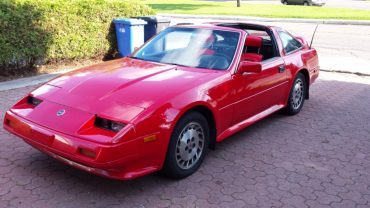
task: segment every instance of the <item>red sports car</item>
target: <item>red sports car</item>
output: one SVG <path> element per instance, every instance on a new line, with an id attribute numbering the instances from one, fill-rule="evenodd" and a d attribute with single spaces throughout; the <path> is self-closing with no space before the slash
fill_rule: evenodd
<path id="1" fill-rule="evenodd" d="M 13 106 L 5 115 L 4 128 L 22 139 L 34 147 L 70 165 L 95 174 L 117 179 L 133 179 L 162 169 L 168 176 L 179 178 L 189 176 L 199 168 L 209 148 L 240 130 L 281 109 L 292 115 L 297 113 L 301 110 L 305 100 L 309 98 L 309 87 L 319 75 L 318 55 L 315 49 L 311 49 L 303 38 L 293 36 L 282 28 L 246 23 L 208 23 L 199 25 L 177 25 L 166 29 L 146 43 L 131 56 L 83 68 L 63 75 L 48 82 L 30 93 Z"/>

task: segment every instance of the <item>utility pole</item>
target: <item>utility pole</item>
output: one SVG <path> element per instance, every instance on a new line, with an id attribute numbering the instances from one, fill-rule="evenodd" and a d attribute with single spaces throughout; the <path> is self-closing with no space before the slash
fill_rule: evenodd
<path id="1" fill-rule="evenodd" d="M 237 0 L 237 7 L 240 7 L 240 0 Z"/>

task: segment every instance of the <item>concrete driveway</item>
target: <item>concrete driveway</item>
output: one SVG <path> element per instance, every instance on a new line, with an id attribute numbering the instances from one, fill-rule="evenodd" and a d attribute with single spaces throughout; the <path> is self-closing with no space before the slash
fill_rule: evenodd
<path id="1" fill-rule="evenodd" d="M 116 181 L 88 174 L 60 163 L 34 149 L 20 139 L 4 131 L 0 125 L 0 208 L 23 207 L 29 208 L 68 207 L 182 207 L 295 207 L 299 208 L 312 207 L 316 208 L 323 207 L 370 207 L 370 110 L 368 105 L 370 101 L 370 78 L 326 72 L 322 72 L 318 82 L 311 87 L 311 98 L 305 104 L 301 113 L 295 116 L 287 116 L 277 113 L 238 133 L 218 145 L 215 151 L 212 150 L 197 173 L 183 180 L 170 180 L 155 174 L 131 181 Z M 0 118 L 3 119 L 4 112 L 26 93 L 36 86 L 0 92 Z"/>

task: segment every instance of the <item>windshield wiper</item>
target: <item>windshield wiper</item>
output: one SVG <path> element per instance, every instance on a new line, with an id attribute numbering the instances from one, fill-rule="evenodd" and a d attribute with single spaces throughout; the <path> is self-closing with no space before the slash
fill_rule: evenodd
<path id="1" fill-rule="evenodd" d="M 165 64 L 169 64 L 178 66 L 187 67 L 191 67 L 191 66 L 180 64 L 168 62 L 161 62 Z"/>
<path id="2" fill-rule="evenodd" d="M 170 64 L 183 67 L 191 67 L 191 66 L 179 64 L 174 63 L 170 63 Z"/>
<path id="3" fill-rule="evenodd" d="M 128 57 L 133 59 L 140 60 L 155 62 L 157 63 L 168 64 L 177 66 L 186 67 L 193 67 L 191 66 L 180 64 L 169 62 L 163 62 L 155 60 L 149 60 L 142 58 L 131 56 Z"/>
<path id="4" fill-rule="evenodd" d="M 128 56 L 129 58 L 139 60 L 145 60 L 145 59 L 137 57 L 132 56 Z"/>

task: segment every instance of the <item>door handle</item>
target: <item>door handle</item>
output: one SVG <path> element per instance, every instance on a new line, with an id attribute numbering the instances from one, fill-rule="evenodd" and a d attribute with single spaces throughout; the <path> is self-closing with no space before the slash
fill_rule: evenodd
<path id="1" fill-rule="evenodd" d="M 285 70 L 285 65 L 281 65 L 277 68 L 279 69 L 279 73 L 283 73 Z"/>

